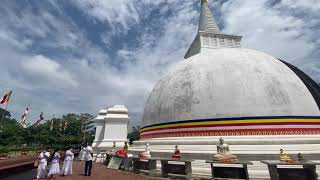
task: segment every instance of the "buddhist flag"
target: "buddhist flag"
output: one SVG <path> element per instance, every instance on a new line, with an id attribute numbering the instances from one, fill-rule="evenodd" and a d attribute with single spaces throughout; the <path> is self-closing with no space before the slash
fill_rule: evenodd
<path id="1" fill-rule="evenodd" d="M 51 132 L 53 129 L 53 119 L 51 121 L 50 128 Z"/>
<path id="2" fill-rule="evenodd" d="M 67 120 L 66 120 L 64 125 L 64 129 L 63 130 L 65 131 L 67 127 Z"/>
<path id="3" fill-rule="evenodd" d="M 84 131 L 84 125 L 82 125 L 81 130 L 82 134 Z"/>
<path id="4" fill-rule="evenodd" d="M 9 92 L 3 96 L 1 100 L 0 99 L 0 104 L 7 104 L 9 101 L 12 91 Z"/>
<path id="5" fill-rule="evenodd" d="M 44 118 L 43 117 L 43 112 L 41 112 L 41 113 L 38 120 L 37 120 L 36 125 L 37 127 Z"/>
<path id="6" fill-rule="evenodd" d="M 62 119 L 61 119 L 59 127 L 60 133 L 62 130 Z"/>
<path id="7" fill-rule="evenodd" d="M 29 106 L 28 106 L 23 114 L 21 118 L 21 124 L 23 128 L 26 128 L 26 119 L 29 108 Z"/>

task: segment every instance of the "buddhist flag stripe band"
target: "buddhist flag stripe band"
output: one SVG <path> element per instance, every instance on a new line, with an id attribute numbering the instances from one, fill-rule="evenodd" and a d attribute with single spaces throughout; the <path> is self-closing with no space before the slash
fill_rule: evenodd
<path id="1" fill-rule="evenodd" d="M 194 131 L 182 132 L 176 131 L 178 132 L 157 133 L 149 134 L 145 135 L 141 135 L 142 140 L 143 139 L 150 138 L 154 138 L 175 137 L 196 136 L 245 136 L 266 135 L 319 135 L 320 133 L 320 129 L 318 128 L 306 129 L 300 129 L 302 128 L 296 129 L 286 129 L 282 128 L 284 129 L 249 129 L 240 131 L 238 130 L 219 130 L 199 131 Z"/>
<path id="2" fill-rule="evenodd" d="M 23 114 L 21 118 L 21 124 L 23 128 L 26 128 L 26 120 L 29 108 L 29 106 L 28 106 Z"/>
<path id="3" fill-rule="evenodd" d="M 203 131 L 213 131 L 218 132 L 224 130 L 234 130 L 244 132 L 249 130 L 266 129 L 272 129 L 276 131 L 280 131 L 284 129 L 288 130 L 289 129 L 308 131 L 308 129 L 320 129 L 320 116 L 305 117 L 299 116 L 286 117 L 282 116 L 277 118 L 278 117 L 256 117 L 255 119 L 251 117 L 247 118 L 236 118 L 216 119 L 194 120 L 180 121 L 165 123 L 157 124 L 149 126 L 144 127 L 140 130 L 140 134 L 142 138 L 146 138 L 151 136 L 157 134 L 157 138 L 160 134 L 164 135 L 166 132 L 166 137 L 170 134 L 184 132 L 184 134 L 187 132 L 193 132 L 194 135 L 198 134 L 202 134 Z"/>
<path id="4" fill-rule="evenodd" d="M 244 126 L 227 126 L 220 128 L 222 127 L 211 127 L 193 128 L 189 128 L 179 129 L 178 131 L 180 132 L 197 131 L 201 131 L 220 130 L 238 130 L 255 129 L 291 129 L 289 128 L 297 129 L 312 128 L 316 128 L 320 129 L 320 123 L 317 125 L 284 125 L 280 126 L 276 125 L 270 125 Z M 177 129 L 170 129 L 168 130 L 160 130 L 148 132 L 144 132 L 143 135 L 155 133 L 178 132 Z"/>
<path id="5" fill-rule="evenodd" d="M 9 101 L 12 91 L 10 91 L 10 92 L 4 95 L 0 101 L 0 104 L 7 104 Z"/>

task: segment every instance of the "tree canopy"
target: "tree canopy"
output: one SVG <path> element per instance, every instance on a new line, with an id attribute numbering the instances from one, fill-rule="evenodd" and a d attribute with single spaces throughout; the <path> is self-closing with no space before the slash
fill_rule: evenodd
<path id="1" fill-rule="evenodd" d="M 137 127 L 132 127 L 132 131 L 129 133 L 128 134 L 127 138 L 129 139 L 129 143 L 132 144 L 132 142 L 140 139 L 140 135 L 139 130 L 140 130 L 140 126 L 135 126 Z"/>
<path id="2" fill-rule="evenodd" d="M 45 120 L 38 126 L 34 125 L 30 125 L 26 128 L 21 127 L 19 123 L 15 119 L 11 118 L 10 112 L 3 110 L 5 109 L 0 108 L 0 146 L 13 147 L 19 147 L 23 145 L 27 145 L 29 147 L 56 148 L 63 149 L 68 146 L 79 147 L 82 143 L 87 142 L 92 142 L 94 138 L 91 134 L 87 133 L 84 140 L 84 127 L 89 120 L 94 118 L 93 116 L 87 113 L 83 113 L 79 114 L 69 113 L 64 115 L 60 118 L 54 118 Z M 53 126 L 52 130 L 50 129 L 51 123 L 53 121 Z M 68 123 L 65 125 L 66 121 Z"/>

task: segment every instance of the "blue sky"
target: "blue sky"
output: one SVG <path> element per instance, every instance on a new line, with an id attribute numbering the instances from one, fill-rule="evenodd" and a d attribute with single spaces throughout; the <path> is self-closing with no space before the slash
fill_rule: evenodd
<path id="1" fill-rule="evenodd" d="M 124 104 L 128 107 L 131 118 L 131 125 L 139 124 L 147 96 L 155 84 L 170 68 L 183 59 L 184 54 L 188 48 L 196 34 L 199 15 L 200 4 L 198 0 L 187 1 L 181 0 L 44 0 L 3 0 L 0 6 L 0 69 L 1 73 L 0 84 L 0 93 L 4 94 L 11 89 L 14 91 L 8 108 L 14 118 L 19 119 L 26 106 L 30 103 L 30 111 L 28 117 L 28 122 L 34 122 L 43 110 L 45 118 L 50 118 L 53 114 L 58 117 L 65 113 L 72 112 L 78 113 L 83 112 L 95 114 L 101 109 L 117 104 Z M 320 32 L 320 2 L 316 0 L 261 0 L 257 1 L 247 0 L 209 0 L 210 8 L 223 32 L 243 36 L 242 45 L 245 48 L 257 49 L 292 63 L 303 70 L 319 83 L 320 81 L 320 40 L 318 36 Z"/>

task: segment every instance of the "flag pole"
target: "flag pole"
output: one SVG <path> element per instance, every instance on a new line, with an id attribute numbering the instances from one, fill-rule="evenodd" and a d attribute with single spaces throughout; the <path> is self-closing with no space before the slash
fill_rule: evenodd
<path id="1" fill-rule="evenodd" d="M 53 129 L 53 124 L 54 114 L 52 114 L 52 117 L 50 123 L 50 128 L 49 126 L 51 132 Z M 52 124 L 52 129 L 51 127 Z"/>
<path id="2" fill-rule="evenodd" d="M 85 139 L 86 137 L 86 126 L 85 117 L 83 120 L 84 122 L 83 123 L 84 129 L 83 142 L 84 143 L 86 143 Z"/>
<path id="3" fill-rule="evenodd" d="M 9 103 L 9 100 L 5 107 L 5 110 L 2 116 L 1 121 L 2 121 L 5 116 L 7 109 L 7 107 Z"/>
<path id="4" fill-rule="evenodd" d="M 8 104 L 10 102 L 8 102 L 5 107 L 5 109 L 3 113 L 0 121 L 1 123 L 0 132 L 2 132 L 3 126 L 4 123 L 2 123 L 6 113 Z"/>

